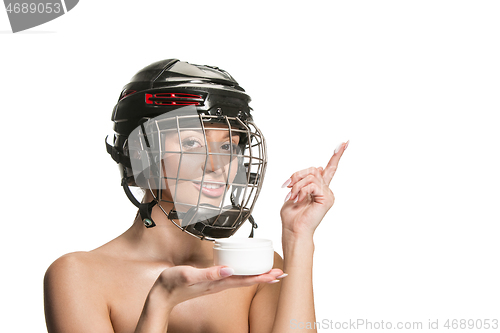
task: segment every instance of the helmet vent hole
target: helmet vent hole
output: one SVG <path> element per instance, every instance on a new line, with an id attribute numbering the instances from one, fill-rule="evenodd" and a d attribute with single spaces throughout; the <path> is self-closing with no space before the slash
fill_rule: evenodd
<path id="1" fill-rule="evenodd" d="M 203 98 L 201 95 L 197 95 L 184 93 L 158 93 L 156 94 L 146 94 L 146 104 L 162 105 L 171 106 L 188 106 L 186 105 L 203 106 Z"/>

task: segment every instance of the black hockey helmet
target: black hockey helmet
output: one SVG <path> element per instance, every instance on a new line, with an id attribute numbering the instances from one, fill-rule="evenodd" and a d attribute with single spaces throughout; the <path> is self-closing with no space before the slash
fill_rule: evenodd
<path id="1" fill-rule="evenodd" d="M 267 161 L 264 138 L 253 122 L 249 105 L 250 98 L 229 73 L 216 67 L 196 65 L 174 59 L 168 59 L 151 64 L 139 71 L 123 89 L 112 114 L 115 135 L 112 146 L 106 142 L 108 152 L 119 165 L 122 177 L 122 184 L 128 197 L 139 209 L 144 222 L 147 227 L 155 226 L 150 216 L 153 205 L 165 202 L 180 206 L 177 202 L 164 200 L 159 192 L 161 179 L 168 177 L 157 170 L 155 185 L 141 178 L 144 174 L 144 170 L 148 169 L 146 178 L 151 178 L 151 169 L 162 169 L 157 165 L 164 155 L 160 143 L 155 144 L 148 142 L 147 126 L 154 128 L 158 127 L 158 119 L 175 118 L 178 125 L 181 118 L 199 117 L 200 129 L 210 123 L 223 123 L 231 129 L 238 129 L 239 141 L 240 179 L 245 179 L 245 190 L 238 184 L 226 181 L 228 188 L 232 186 L 231 199 L 231 206 L 210 207 L 199 200 L 190 210 L 182 212 L 178 210 L 164 211 L 175 224 L 184 230 L 200 238 L 211 238 L 228 237 L 234 233 L 245 220 L 249 219 L 255 225 L 250 214 L 261 187 Z M 130 154 L 131 136 L 136 136 L 140 133 L 139 141 L 144 140 L 149 160 L 134 164 L 134 157 Z M 150 203 L 139 203 L 130 192 L 129 186 L 138 186 L 150 190 L 155 199 Z M 173 221 L 182 220 L 182 216 L 190 216 L 191 223 Z M 148 166 L 137 171 L 139 164 Z M 151 136 L 148 141 L 153 141 L 155 136 Z"/>

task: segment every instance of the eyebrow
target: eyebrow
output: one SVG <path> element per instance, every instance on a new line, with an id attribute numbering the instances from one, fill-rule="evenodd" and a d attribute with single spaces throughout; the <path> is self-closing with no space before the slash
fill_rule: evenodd
<path id="1" fill-rule="evenodd" d="M 224 135 L 221 139 L 229 139 L 231 136 L 233 139 L 233 141 L 240 140 L 240 136 L 241 136 L 240 132 L 236 131 L 231 131 L 231 135 L 228 133 L 230 133 L 228 129 L 226 128 L 219 127 L 215 127 L 209 128 L 211 127 L 205 127 L 205 132 L 214 131 L 224 131 Z M 182 130 L 179 132 L 185 135 L 203 135 L 202 130 L 200 129 L 184 129 L 186 130 Z"/>

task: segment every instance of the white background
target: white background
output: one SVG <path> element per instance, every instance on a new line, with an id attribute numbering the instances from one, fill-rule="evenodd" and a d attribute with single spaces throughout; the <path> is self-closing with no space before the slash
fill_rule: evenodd
<path id="1" fill-rule="evenodd" d="M 137 70 L 159 59 L 176 58 L 198 64 L 216 65 L 230 72 L 253 98 L 254 117 L 268 142 L 269 164 L 265 184 L 254 215 L 259 226 L 257 236 L 272 239 L 280 252 L 280 227 L 279 210 L 287 192 L 279 187 L 295 170 L 325 164 L 339 142 L 351 140 L 332 183 L 337 202 L 317 230 L 314 275 L 317 319 L 339 321 L 365 319 L 374 322 L 422 321 L 425 329 L 429 320 L 464 319 L 500 319 L 499 225 L 500 179 L 500 121 L 500 2 L 494 1 L 258 1 L 243 3 L 226 1 L 81 1 L 73 10 L 58 19 L 22 33 L 12 34 L 6 13 L 0 10 L 0 73 L 2 221 L 1 245 L 2 281 L 0 288 L 2 326 L 9 332 L 44 332 L 42 278 L 48 265 L 65 252 L 92 250 L 122 233 L 131 225 L 136 211 L 121 190 L 118 168 L 105 151 L 104 137 L 112 131 L 111 112 L 121 90 Z"/>

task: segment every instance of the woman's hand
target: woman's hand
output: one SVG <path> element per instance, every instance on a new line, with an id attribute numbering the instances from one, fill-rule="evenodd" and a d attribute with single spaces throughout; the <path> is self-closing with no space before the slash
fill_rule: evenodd
<path id="1" fill-rule="evenodd" d="M 222 291 L 231 288 L 245 287 L 260 283 L 271 283 L 278 282 L 277 278 L 284 274 L 281 269 L 274 269 L 264 274 L 252 276 L 234 276 L 231 268 L 220 266 L 215 266 L 207 268 L 197 268 L 190 266 L 176 266 L 174 267 L 165 269 L 159 276 L 151 290 L 150 295 L 153 291 L 156 296 L 162 297 L 170 309 L 180 303 L 193 298 Z"/>
<path id="2" fill-rule="evenodd" d="M 330 190 L 329 185 L 337 169 L 340 158 L 347 147 L 349 140 L 338 147 L 325 168 L 317 168 L 313 167 L 294 173 L 291 177 L 283 186 L 291 189 L 281 210 L 281 215 L 283 226 L 283 237 L 287 237 L 288 233 L 295 236 L 312 236 L 315 230 L 327 212 L 332 206 L 334 202 L 334 196 L 332 191 Z"/>
<path id="3" fill-rule="evenodd" d="M 229 268 L 221 266 L 217 266 L 206 268 L 197 268 L 190 266 L 175 266 L 163 270 L 155 282 L 148 295 L 136 328 L 135 333 L 147 333 L 165 332 L 167 331 L 170 314 L 175 305 L 196 297 L 219 292 L 231 288 L 244 287 L 259 283 L 270 283 L 277 282 L 277 278 L 284 274 L 281 269 L 274 269 L 265 274 L 254 276 L 232 276 L 233 270 Z"/>

